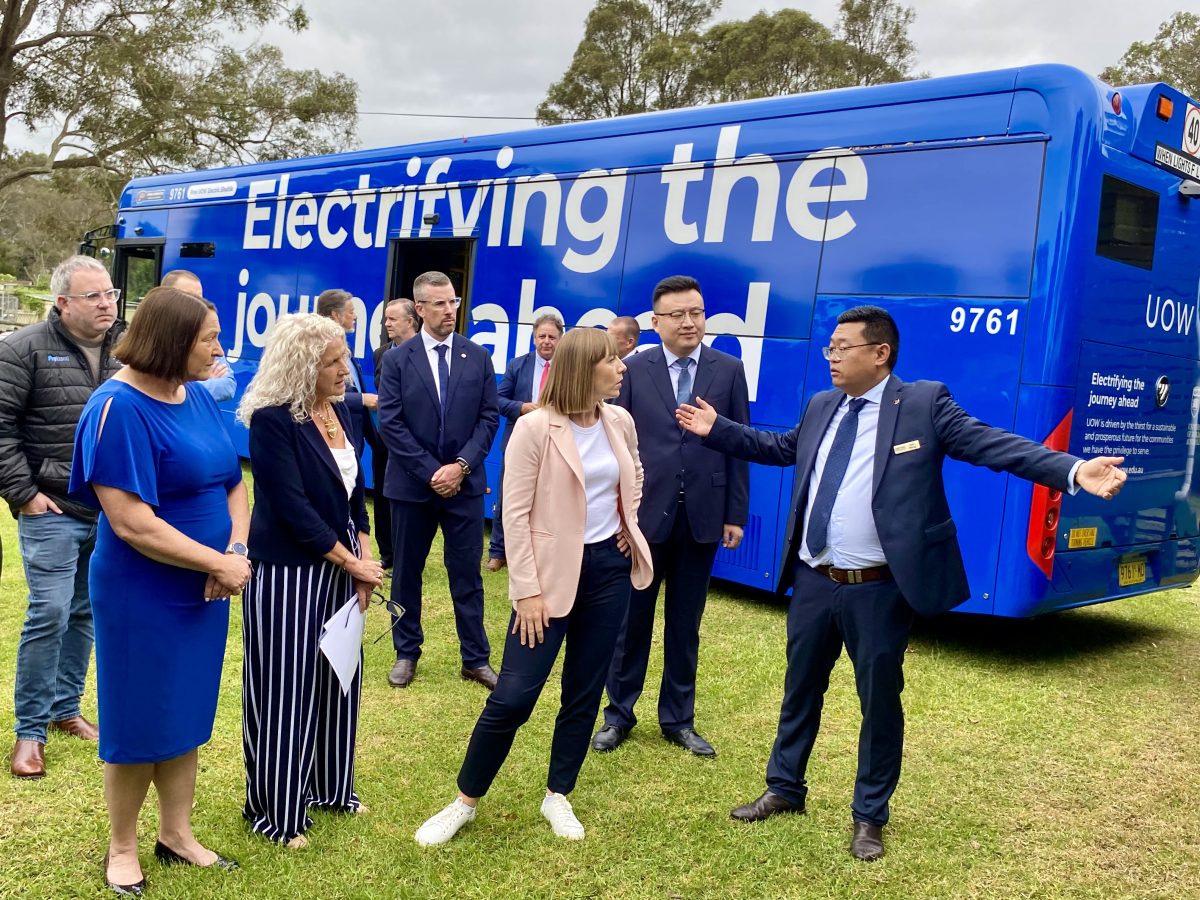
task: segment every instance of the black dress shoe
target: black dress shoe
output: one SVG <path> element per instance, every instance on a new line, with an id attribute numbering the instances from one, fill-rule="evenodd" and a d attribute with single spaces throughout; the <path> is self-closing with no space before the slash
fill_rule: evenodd
<path id="1" fill-rule="evenodd" d="M 191 866 L 198 866 L 198 865 L 170 848 L 161 841 L 156 841 L 154 852 L 157 859 L 167 865 L 179 864 Z M 202 868 L 215 868 L 227 871 L 231 871 L 240 868 L 239 864 L 234 860 L 226 858 L 218 854 L 216 860 L 208 866 Z"/>
<path id="2" fill-rule="evenodd" d="M 416 660 L 406 659 L 397 659 L 388 676 L 388 681 L 391 686 L 399 688 L 404 688 L 408 686 L 415 676 L 416 664 Z"/>
<path id="3" fill-rule="evenodd" d="M 685 728 L 673 731 L 663 730 L 663 736 L 669 742 L 683 747 L 695 755 L 705 758 L 715 758 L 717 754 L 715 749 L 702 737 L 691 728 Z"/>
<path id="4" fill-rule="evenodd" d="M 498 682 L 498 675 L 489 664 L 485 664 L 476 668 L 468 668 L 464 666 L 459 673 L 464 680 L 474 681 L 482 685 L 490 691 L 494 690 Z"/>
<path id="5" fill-rule="evenodd" d="M 106 888 L 116 894 L 123 896 L 142 896 L 146 887 L 146 880 L 144 877 L 139 881 L 133 884 L 125 885 L 121 885 L 113 882 L 108 879 L 107 868 L 109 860 L 109 855 L 106 851 L 102 864 Z"/>
<path id="6" fill-rule="evenodd" d="M 805 814 L 805 803 L 794 804 L 768 790 L 755 800 L 733 809 L 730 814 L 734 820 L 744 822 L 755 822 L 762 821 L 779 813 L 792 813 Z"/>
<path id="7" fill-rule="evenodd" d="M 594 736 L 592 743 L 592 750 L 599 752 L 611 752 L 621 745 L 628 737 L 630 729 L 615 725 L 605 724 Z"/>
<path id="8" fill-rule="evenodd" d="M 852 854 L 856 859 L 868 862 L 876 860 L 884 855 L 884 849 L 882 831 L 882 826 L 856 821 L 853 824 L 853 835 L 850 849 Z"/>

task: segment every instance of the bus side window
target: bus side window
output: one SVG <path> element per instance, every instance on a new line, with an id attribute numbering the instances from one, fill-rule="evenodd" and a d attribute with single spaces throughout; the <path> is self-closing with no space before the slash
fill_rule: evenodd
<path id="1" fill-rule="evenodd" d="M 1106 174 L 1103 180 L 1100 208 L 1096 253 L 1104 257 L 1146 269 L 1152 269 L 1157 227 L 1159 197 L 1157 193 Z"/>

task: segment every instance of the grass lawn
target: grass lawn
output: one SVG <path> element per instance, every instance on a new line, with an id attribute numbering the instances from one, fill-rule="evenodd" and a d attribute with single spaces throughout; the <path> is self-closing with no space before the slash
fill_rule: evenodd
<path id="1" fill-rule="evenodd" d="M 650 685 L 639 708 L 645 722 L 616 754 L 589 757 L 571 801 L 589 834 L 582 844 L 557 840 L 539 814 L 558 690 L 548 690 L 472 824 L 446 848 L 422 852 L 411 839 L 419 823 L 454 797 L 454 777 L 486 692 L 461 680 L 445 572 L 439 563 L 427 571 L 426 643 L 416 682 L 406 691 L 388 688 L 391 642 L 368 643 L 358 750 L 358 790 L 372 812 L 359 818 L 316 814 L 309 850 L 291 853 L 248 833 L 240 816 L 243 782 L 240 730 L 240 614 L 233 615 L 214 740 L 202 750 L 195 825 L 201 841 L 243 863 L 236 874 L 162 868 L 151 856 L 157 816 L 152 797 L 142 814 L 142 859 L 151 897 L 649 897 L 653 898 L 1198 897 L 1200 887 L 1200 590 L 1177 591 L 1020 623 L 951 617 L 917 626 L 906 665 L 908 730 L 903 780 L 893 802 L 887 857 L 872 865 L 857 863 L 846 852 L 859 718 L 851 671 L 844 656 L 834 672 L 822 731 L 810 767 L 809 813 L 747 827 L 729 821 L 729 808 L 758 795 L 777 717 L 784 666 L 784 607 L 725 587 L 713 591 L 704 622 L 697 724 L 721 753 L 714 762 L 698 760 L 662 741 L 653 718 L 661 656 L 651 661 Z M 101 867 L 107 836 L 101 773 L 94 746 L 53 735 L 47 749 L 48 777 L 24 783 L 0 773 L 0 898 L 103 897 Z M 0 587 L 0 721 L 10 747 L 15 650 L 26 603 L 14 521 L 3 515 L 0 524 L 6 559 Z M 485 575 L 488 628 L 497 668 L 508 614 L 505 574 Z M 387 628 L 382 610 L 372 606 L 367 642 Z M 85 714 L 95 714 L 94 675 L 84 699 Z"/>

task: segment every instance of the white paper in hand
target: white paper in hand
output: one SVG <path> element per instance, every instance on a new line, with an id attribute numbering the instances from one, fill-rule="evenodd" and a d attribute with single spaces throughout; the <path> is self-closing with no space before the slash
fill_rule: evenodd
<path id="1" fill-rule="evenodd" d="M 347 603 L 336 611 L 324 624 L 319 646 L 338 678 L 344 695 L 348 694 L 360 662 L 365 619 L 363 612 L 359 610 L 357 596 L 352 594 Z"/>

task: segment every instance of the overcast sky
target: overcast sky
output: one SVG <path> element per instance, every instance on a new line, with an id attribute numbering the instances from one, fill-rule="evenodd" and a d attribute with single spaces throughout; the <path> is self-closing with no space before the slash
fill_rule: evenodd
<path id="1" fill-rule="evenodd" d="M 358 142 L 364 148 L 525 128 L 533 122 L 386 116 L 366 113 L 429 113 L 460 116 L 532 116 L 549 85 L 563 74 L 583 33 L 584 21 L 595 0 L 406 0 L 381 4 L 374 0 L 305 0 L 312 26 L 300 35 L 272 28 L 262 37 L 281 46 L 290 67 L 343 71 L 360 85 Z M 1190 0 L 908 0 L 917 17 L 911 32 L 918 50 L 917 69 L 938 76 L 1042 62 L 1068 63 L 1093 74 L 1118 60 L 1132 41 L 1153 39 L 1159 24 L 1194 1 Z M 746 19 L 760 10 L 770 12 L 787 7 L 803 8 L 827 25 L 835 23 L 838 0 L 816 0 L 806 3 L 760 0 L 725 0 L 720 19 Z"/>

